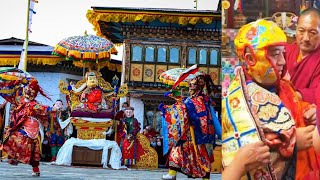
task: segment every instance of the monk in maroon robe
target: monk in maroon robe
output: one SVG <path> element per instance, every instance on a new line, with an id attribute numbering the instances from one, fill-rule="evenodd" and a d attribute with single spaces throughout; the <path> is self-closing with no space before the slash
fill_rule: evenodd
<path id="1" fill-rule="evenodd" d="M 298 95 L 301 99 L 310 103 L 315 103 L 315 92 L 317 87 L 320 82 L 320 22 L 320 14 L 319 10 L 315 9 L 307 9 L 301 13 L 298 23 L 296 33 L 296 43 L 287 46 L 286 51 L 286 60 L 288 70 L 293 84 L 296 89 Z"/>

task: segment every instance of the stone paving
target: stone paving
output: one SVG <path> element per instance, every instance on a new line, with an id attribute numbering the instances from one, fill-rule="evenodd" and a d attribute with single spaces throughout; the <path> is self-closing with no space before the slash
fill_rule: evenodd
<path id="1" fill-rule="evenodd" d="M 30 165 L 20 164 L 17 166 L 13 166 L 5 162 L 0 162 L 0 180 L 5 180 L 24 179 L 22 180 L 34 179 L 41 180 L 39 179 L 56 180 L 112 180 L 126 180 L 124 179 L 133 180 L 160 180 L 163 174 L 166 174 L 167 170 L 166 169 L 148 170 L 135 170 L 137 169 L 119 170 L 105 169 L 98 167 L 72 166 L 62 166 L 52 165 L 49 163 L 41 162 L 40 166 L 41 172 L 41 177 L 31 177 L 32 169 Z M 177 180 L 193 180 L 189 179 L 185 175 L 178 173 Z M 220 180 L 222 175 L 218 174 L 212 174 L 211 177 L 212 180 Z"/>

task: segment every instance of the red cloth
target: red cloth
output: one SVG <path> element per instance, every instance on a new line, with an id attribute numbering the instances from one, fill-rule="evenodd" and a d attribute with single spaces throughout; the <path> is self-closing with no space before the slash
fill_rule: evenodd
<path id="1" fill-rule="evenodd" d="M 34 120 L 31 119 L 36 117 L 43 125 L 47 120 L 48 116 L 47 111 L 48 107 L 37 103 L 37 101 L 30 101 L 23 104 L 13 111 L 12 115 L 14 120 L 14 124 L 8 132 L 11 131 L 13 132 L 11 134 L 7 134 L 8 140 L 4 142 L 3 147 L 3 151 L 7 153 L 9 157 L 16 159 L 19 162 L 29 164 L 34 161 L 40 161 L 40 143 L 37 138 L 33 139 L 21 133 L 19 130 L 23 126 L 29 124 L 27 123 Z M 39 132 L 39 126 L 28 128 L 28 132 Z"/>
<path id="2" fill-rule="evenodd" d="M 291 77 L 291 80 L 295 88 L 302 94 L 303 98 L 303 100 L 312 103 L 316 103 L 315 100 L 315 92 L 317 87 L 320 82 L 320 46 L 311 54 L 306 57 L 299 62 L 297 62 L 297 60 L 299 56 L 300 50 L 297 44 L 295 43 L 293 44 L 287 45 L 286 50 L 286 58 L 287 68 Z"/>
<path id="3" fill-rule="evenodd" d="M 30 164 L 33 161 L 40 161 L 40 143 L 38 139 L 32 139 L 25 136 L 19 132 L 18 131 L 14 131 L 10 136 L 3 146 L 3 151 L 7 153 L 9 157 L 13 158 L 19 162 L 26 164 Z"/>
<path id="4" fill-rule="evenodd" d="M 102 100 L 102 91 L 99 89 L 93 89 L 86 97 L 88 101 L 87 100 L 86 105 L 88 106 L 88 110 L 89 109 L 96 112 L 98 107 L 97 106 L 96 104 L 98 103 L 100 104 Z"/>
<path id="5" fill-rule="evenodd" d="M 120 119 L 124 118 L 124 111 L 120 110 L 122 111 L 119 111 L 116 115 L 115 119 L 118 120 L 122 120 Z"/>

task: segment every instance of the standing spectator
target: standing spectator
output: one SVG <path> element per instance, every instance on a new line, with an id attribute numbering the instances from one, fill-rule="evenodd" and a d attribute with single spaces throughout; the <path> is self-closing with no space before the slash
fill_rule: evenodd
<path id="1" fill-rule="evenodd" d="M 315 91 L 317 87 L 320 82 L 320 37 L 320 11 L 314 8 L 310 8 L 302 12 L 297 24 L 296 33 L 296 42 L 287 46 L 286 49 L 286 58 L 287 68 L 291 78 L 290 79 L 294 87 L 299 98 L 310 103 L 315 103 Z"/>

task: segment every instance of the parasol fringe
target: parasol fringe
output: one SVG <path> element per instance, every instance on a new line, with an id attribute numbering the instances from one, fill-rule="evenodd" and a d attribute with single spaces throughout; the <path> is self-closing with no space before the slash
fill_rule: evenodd
<path id="1" fill-rule="evenodd" d="M 81 52 L 74 50 L 69 50 L 68 52 L 68 56 L 72 57 L 76 59 L 81 59 Z"/>
<path id="2" fill-rule="evenodd" d="M 65 48 L 58 45 L 57 45 L 54 50 L 54 52 L 56 52 L 61 55 L 67 55 L 67 49 L 65 49 Z"/>
<path id="3" fill-rule="evenodd" d="M 83 54 L 83 58 L 81 59 L 86 60 L 95 60 L 96 58 L 96 53 L 94 52 L 84 52 Z"/>
<path id="4" fill-rule="evenodd" d="M 110 59 L 110 53 L 108 52 L 99 52 L 98 55 L 98 59 Z"/>

